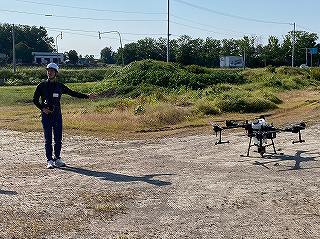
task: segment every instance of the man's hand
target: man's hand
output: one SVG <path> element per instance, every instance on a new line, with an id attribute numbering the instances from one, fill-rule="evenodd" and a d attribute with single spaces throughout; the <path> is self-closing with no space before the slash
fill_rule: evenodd
<path id="1" fill-rule="evenodd" d="M 42 111 L 46 114 L 50 114 L 54 112 L 48 108 L 43 108 Z"/>

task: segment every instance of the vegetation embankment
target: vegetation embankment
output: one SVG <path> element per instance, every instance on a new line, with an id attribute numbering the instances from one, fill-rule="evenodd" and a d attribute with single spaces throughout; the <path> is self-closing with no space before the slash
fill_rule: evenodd
<path id="1" fill-rule="evenodd" d="M 133 63 L 123 68 L 117 67 L 111 67 L 99 69 L 62 70 L 58 77 L 62 82 L 66 82 L 71 88 L 85 93 L 94 92 L 101 97 L 92 101 L 86 101 L 65 96 L 62 101 L 64 118 L 64 126 L 66 130 L 74 130 L 105 135 L 124 135 L 138 132 L 159 131 L 169 129 L 186 128 L 206 125 L 209 118 L 223 118 L 224 115 L 245 114 L 253 115 L 293 106 L 283 104 L 282 100 L 289 91 L 294 90 L 312 89 L 316 90 L 320 80 L 320 70 L 316 68 L 305 69 L 285 67 L 269 67 L 257 69 L 216 69 L 201 67 L 195 65 L 183 66 L 177 64 L 147 60 Z M 45 76 L 42 69 L 23 69 L 12 77 L 7 75 L 4 84 L 8 85 L 0 88 L 1 111 L 0 120 L 0 127 L 22 130 L 40 130 L 39 111 L 32 105 L 32 96 L 35 88 L 35 84 L 41 81 Z M 0 75 L 9 74 L 2 71 Z M 302 95 L 301 102 L 306 99 Z M 317 107 L 314 103 L 312 107 Z"/>

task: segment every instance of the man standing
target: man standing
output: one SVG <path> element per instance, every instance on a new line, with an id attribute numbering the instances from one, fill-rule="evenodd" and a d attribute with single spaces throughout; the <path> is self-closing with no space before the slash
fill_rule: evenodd
<path id="1" fill-rule="evenodd" d="M 58 65 L 54 63 L 49 63 L 46 68 L 47 72 L 47 79 L 39 84 L 36 88 L 33 99 L 34 104 L 41 110 L 42 122 L 44 133 L 45 143 L 45 147 L 47 162 L 47 168 L 51 169 L 55 167 L 62 167 L 66 165 L 61 159 L 60 155 L 61 151 L 62 139 L 62 117 L 60 101 L 62 94 L 67 94 L 73 97 L 91 99 L 95 98 L 95 95 L 91 94 L 88 95 L 73 91 L 66 86 L 62 83 L 56 81 L 56 77 L 59 71 Z M 52 145 L 52 132 L 54 136 L 54 151 Z"/>

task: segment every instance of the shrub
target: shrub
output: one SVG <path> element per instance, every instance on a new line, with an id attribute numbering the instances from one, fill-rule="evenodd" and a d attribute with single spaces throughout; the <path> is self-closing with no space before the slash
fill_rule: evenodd
<path id="1" fill-rule="evenodd" d="M 82 82 L 87 82 L 100 81 L 107 77 L 111 75 L 116 75 L 116 71 L 109 67 L 104 68 L 97 68 L 75 69 L 62 69 L 59 71 L 58 80 L 63 83 Z M 6 79 L 6 85 L 34 85 L 39 83 L 43 80 L 47 78 L 45 69 L 42 67 L 31 67 L 27 68 L 18 69 L 15 74 L 8 70 L 0 70 L 0 79 Z"/>
<path id="2" fill-rule="evenodd" d="M 211 86 L 203 90 L 203 95 L 206 96 L 210 96 L 225 92 L 230 90 L 234 88 L 233 87 L 231 84 L 217 84 L 212 86 Z"/>
<path id="3" fill-rule="evenodd" d="M 300 89 L 314 84 L 315 83 L 311 80 L 301 75 L 290 76 L 281 78 L 278 77 L 280 76 L 274 75 L 269 79 L 264 82 L 264 86 L 265 86 L 282 90 L 285 90 Z"/>
<path id="4" fill-rule="evenodd" d="M 270 101 L 274 103 L 274 104 L 278 104 L 282 103 L 282 100 L 276 96 L 276 95 L 271 92 L 267 90 L 258 90 L 253 93 L 255 96 L 256 97 L 265 99 Z"/>
<path id="5" fill-rule="evenodd" d="M 185 120 L 188 113 L 185 109 L 177 107 L 172 107 L 174 106 L 164 103 L 163 103 L 154 107 L 148 106 L 150 107 L 145 108 L 145 112 L 143 114 L 137 115 L 145 126 L 157 126 L 157 127 L 165 125 L 174 125 L 180 123 Z"/>
<path id="6" fill-rule="evenodd" d="M 272 77 L 266 80 L 264 84 L 265 86 L 275 88 L 281 88 L 283 85 L 283 81 L 277 76 L 272 76 Z"/>
<path id="7" fill-rule="evenodd" d="M 190 73 L 199 74 L 208 73 L 210 72 L 207 68 L 196 65 L 189 65 L 184 68 Z"/>
<path id="8" fill-rule="evenodd" d="M 231 92 L 228 92 L 221 95 L 221 98 L 218 99 L 218 107 L 223 111 L 228 112 L 251 113 L 263 112 L 268 110 L 277 108 L 277 105 L 269 100 L 262 97 L 257 96 L 251 93 L 242 91 L 235 91 Z"/>
<path id="9" fill-rule="evenodd" d="M 280 74 L 292 76 L 295 75 L 304 75 L 308 74 L 306 69 L 296 68 L 298 67 L 293 67 L 281 66 L 283 67 L 278 67 L 276 70 L 277 73 Z"/>
<path id="10" fill-rule="evenodd" d="M 311 68 L 310 73 L 311 79 L 315 80 L 320 81 L 320 68 Z"/>
<path id="11" fill-rule="evenodd" d="M 269 65 L 266 67 L 266 71 L 270 73 L 275 73 L 276 71 L 276 67 L 272 66 L 273 65 Z"/>
<path id="12" fill-rule="evenodd" d="M 125 85 L 138 86 L 144 84 L 177 89 L 184 86 L 194 90 L 203 89 L 209 86 L 221 83 L 242 84 L 246 82 L 246 80 L 240 72 L 220 70 L 210 71 L 207 69 L 195 66 L 181 67 L 180 65 L 173 63 L 168 63 L 151 60 L 146 60 L 142 61 L 131 63 L 129 67 L 127 67 L 119 74 L 118 81 L 118 85 Z"/>
<path id="13" fill-rule="evenodd" d="M 12 71 L 10 70 L 4 69 L 6 70 L 0 70 L 0 79 L 9 79 L 13 77 L 14 75 Z"/>
<path id="14" fill-rule="evenodd" d="M 216 102 L 214 102 L 206 100 L 200 100 L 195 103 L 196 111 L 196 112 L 201 114 L 208 115 L 216 115 L 221 113 L 221 112 L 217 105 L 216 106 Z"/>

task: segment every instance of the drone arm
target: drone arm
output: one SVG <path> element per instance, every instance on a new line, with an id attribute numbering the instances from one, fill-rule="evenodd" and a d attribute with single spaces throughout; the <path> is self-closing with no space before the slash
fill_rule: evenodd
<path id="1" fill-rule="evenodd" d="M 299 139 L 295 141 L 291 142 L 294 144 L 295 143 L 302 143 L 306 141 L 302 139 L 301 134 L 301 130 L 304 130 L 306 125 L 303 121 L 302 123 L 294 125 L 290 127 L 285 128 L 283 131 L 288 132 L 294 133 L 298 133 L 299 135 Z"/>
<path id="2" fill-rule="evenodd" d="M 228 128 L 226 127 L 222 127 L 217 124 L 213 123 L 214 122 L 208 122 L 212 125 L 213 129 L 213 130 L 215 133 L 216 138 L 217 137 L 219 132 L 219 139 L 216 143 L 215 141 L 216 146 L 218 144 L 229 143 L 229 141 L 222 141 L 222 130 Z"/>

